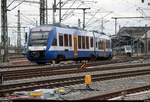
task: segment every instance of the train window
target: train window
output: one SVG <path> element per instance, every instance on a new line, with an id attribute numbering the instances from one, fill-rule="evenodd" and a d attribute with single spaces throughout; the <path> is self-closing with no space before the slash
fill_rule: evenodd
<path id="1" fill-rule="evenodd" d="M 98 46 L 97 42 L 97 38 L 95 38 L 94 42 L 95 44 L 96 49 Z"/>
<path id="2" fill-rule="evenodd" d="M 81 36 L 78 36 L 78 48 L 81 49 Z"/>
<path id="3" fill-rule="evenodd" d="M 109 47 L 108 42 L 108 40 L 106 40 L 106 48 L 108 48 Z"/>
<path id="4" fill-rule="evenodd" d="M 89 38 L 90 37 L 86 36 L 86 48 L 89 49 Z"/>
<path id="5" fill-rule="evenodd" d="M 90 44 L 92 48 L 93 46 L 93 37 L 90 37 Z"/>
<path id="6" fill-rule="evenodd" d="M 57 39 L 55 37 L 52 43 L 53 46 L 57 46 Z"/>
<path id="7" fill-rule="evenodd" d="M 82 36 L 82 48 L 85 49 L 85 36 Z"/>
<path id="8" fill-rule="evenodd" d="M 124 52 L 126 50 L 124 48 L 120 48 L 122 49 L 120 50 Z"/>
<path id="9" fill-rule="evenodd" d="M 31 36 L 30 45 L 41 45 L 45 46 L 47 43 L 48 36 L 49 32 L 31 32 Z"/>
<path id="10" fill-rule="evenodd" d="M 106 40 L 106 48 L 110 48 L 110 41 L 108 40 Z"/>
<path id="11" fill-rule="evenodd" d="M 68 35 L 66 34 L 64 34 L 64 46 L 68 46 Z"/>
<path id="12" fill-rule="evenodd" d="M 98 46 L 98 44 L 96 40 L 96 49 Z"/>
<path id="13" fill-rule="evenodd" d="M 107 41 L 103 40 L 103 49 L 106 49 L 106 42 Z"/>
<path id="14" fill-rule="evenodd" d="M 104 42 L 105 41 L 101 40 L 101 49 L 104 49 Z"/>
<path id="15" fill-rule="evenodd" d="M 101 45 L 101 41 L 99 41 L 98 44 L 98 49 L 100 49 Z"/>
<path id="16" fill-rule="evenodd" d="M 63 36 L 60 32 L 59 35 L 59 46 L 63 46 Z"/>
<path id="17" fill-rule="evenodd" d="M 100 49 L 103 49 L 103 42 L 104 41 L 100 40 Z"/>
<path id="18" fill-rule="evenodd" d="M 72 35 L 69 35 L 69 45 L 71 48 L 72 44 Z"/>

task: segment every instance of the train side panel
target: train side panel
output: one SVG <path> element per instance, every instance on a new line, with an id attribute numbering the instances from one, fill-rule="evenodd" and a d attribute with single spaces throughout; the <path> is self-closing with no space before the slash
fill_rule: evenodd
<path id="1" fill-rule="evenodd" d="M 49 32 L 48 33 L 47 42 L 45 46 L 30 46 L 30 44 L 28 44 L 28 47 L 30 47 L 27 55 L 29 60 L 31 61 L 38 62 L 36 63 L 42 62 L 46 63 L 49 61 L 53 60 L 57 60 L 61 59 L 65 60 L 84 59 L 94 57 L 102 57 L 107 58 L 112 57 L 111 42 L 111 40 L 109 36 L 103 35 L 99 33 L 95 33 L 86 31 L 82 31 L 77 29 L 71 29 L 53 26 Z M 41 31 L 42 29 L 46 29 L 43 27 L 38 27 L 37 29 Z M 35 48 L 43 48 L 39 50 L 40 49 L 32 49 Z M 49 29 L 51 27 L 47 26 L 46 28 Z M 31 55 L 34 54 L 34 56 Z M 31 40 L 30 38 L 29 40 Z M 83 43 L 84 41 L 84 45 Z M 42 32 L 41 33 L 42 35 Z M 94 40 L 91 40 L 92 39 Z"/>

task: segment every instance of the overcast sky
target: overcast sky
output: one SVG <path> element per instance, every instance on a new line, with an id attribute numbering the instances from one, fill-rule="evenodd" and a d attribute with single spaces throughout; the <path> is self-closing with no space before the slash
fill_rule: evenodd
<path id="1" fill-rule="evenodd" d="M 114 30 L 114 19 L 111 18 L 114 17 L 125 17 L 142 16 L 147 17 L 145 16 L 150 16 L 150 6 L 148 6 L 148 2 L 150 2 L 150 0 L 145 0 L 145 2 L 141 4 L 141 0 L 63 0 L 61 1 L 66 4 L 63 7 L 67 8 L 71 7 L 75 8 L 88 7 L 92 8 L 90 10 L 86 10 L 86 29 L 93 30 L 97 30 L 101 31 L 102 29 L 101 25 L 102 19 L 103 17 L 104 25 L 104 31 L 106 34 L 113 35 L 115 31 Z M 12 11 L 8 11 L 8 26 L 16 26 L 17 28 L 17 10 L 21 10 L 21 25 L 22 27 L 26 27 L 26 29 L 22 29 L 22 45 L 24 42 L 24 32 L 28 32 L 30 27 L 31 28 L 35 26 L 37 21 L 39 25 L 39 4 L 27 3 L 23 3 L 15 8 L 16 9 L 13 9 L 17 4 L 25 0 L 17 0 L 7 8 Z M 78 24 L 78 19 L 80 19 L 82 24 L 83 11 L 81 10 L 62 10 L 62 23 L 65 24 L 73 26 L 77 26 Z M 120 27 L 127 26 L 143 26 L 147 25 L 150 26 L 150 19 L 120 19 L 119 21 L 118 19 L 118 24 L 117 28 L 119 31 L 119 25 Z M 9 37 L 11 38 L 11 42 L 13 45 L 16 44 L 17 34 L 17 29 L 15 28 L 9 28 Z M 52 23 L 52 10 L 48 10 L 48 23 Z M 53 0 L 48 0 L 48 8 L 52 7 Z M 58 10 L 56 13 L 56 22 L 58 22 L 59 16 L 58 18 L 59 12 Z M 12 1 L 14 0 L 8 0 L 8 6 Z M 30 1 L 40 1 L 38 0 L 27 0 Z M 60 0 L 56 0 L 58 4 L 59 1 Z"/>

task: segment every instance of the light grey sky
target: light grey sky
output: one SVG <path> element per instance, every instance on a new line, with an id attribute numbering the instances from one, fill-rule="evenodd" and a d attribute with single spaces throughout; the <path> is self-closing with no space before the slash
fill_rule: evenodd
<path id="1" fill-rule="evenodd" d="M 75 8 L 79 7 L 88 7 L 92 8 L 90 10 L 86 10 L 86 29 L 93 30 L 97 30 L 101 31 L 101 26 L 102 18 L 103 16 L 104 24 L 104 32 L 110 35 L 114 35 L 114 21 L 111 17 L 123 17 L 142 16 L 150 16 L 150 6 L 148 6 L 148 2 L 150 2 L 150 0 L 145 0 L 145 2 L 141 4 L 141 0 L 62 0 L 63 3 L 67 3 L 62 7 L 68 8 L 71 7 Z M 22 3 L 22 4 L 13 10 L 12 11 L 8 11 L 8 26 L 15 26 L 17 27 L 17 10 L 21 10 L 21 26 L 23 27 L 27 27 L 26 29 L 22 29 L 22 39 L 24 39 L 24 31 L 28 32 L 30 28 L 34 27 L 36 24 L 36 20 L 39 24 L 39 4 L 27 3 Z M 82 21 L 82 16 L 83 18 L 82 10 L 77 10 L 71 11 L 73 10 L 65 11 L 67 10 L 62 10 L 62 16 L 63 20 L 62 23 L 65 24 L 75 26 L 79 25 L 78 24 L 78 19 L 81 19 L 81 23 Z M 118 19 L 118 24 L 117 28 L 118 30 L 120 25 L 122 27 L 125 26 L 145 26 L 146 23 L 149 27 L 150 25 L 150 19 L 120 19 L 119 21 Z M 11 39 L 11 44 L 16 44 L 17 34 L 17 28 L 13 28 L 9 28 L 9 36 Z M 48 12 L 48 22 L 52 24 L 52 12 L 50 9 Z M 23 0 L 17 0 L 7 9 L 11 9 L 10 10 Z M 48 0 L 48 7 L 51 8 L 52 6 L 53 0 Z M 57 10 L 56 15 L 56 20 L 58 23 L 58 17 L 59 13 Z M 8 4 L 9 4 L 14 0 L 8 0 Z M 29 0 L 32 1 L 40 1 L 38 0 Z M 60 0 L 56 0 L 58 4 L 59 1 Z M 24 42 L 24 40 L 22 40 L 22 45 Z"/>

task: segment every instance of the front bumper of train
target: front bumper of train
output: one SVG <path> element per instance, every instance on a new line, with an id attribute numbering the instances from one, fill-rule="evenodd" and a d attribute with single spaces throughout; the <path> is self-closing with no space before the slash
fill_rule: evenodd
<path id="1" fill-rule="evenodd" d="M 30 61 L 35 62 L 46 62 L 47 60 L 46 61 L 45 51 L 28 51 L 27 53 L 27 57 Z"/>

